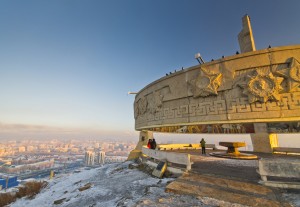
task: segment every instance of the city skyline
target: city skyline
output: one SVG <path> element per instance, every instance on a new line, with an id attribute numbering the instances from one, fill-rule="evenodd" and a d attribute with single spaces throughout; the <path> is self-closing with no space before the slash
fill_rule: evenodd
<path id="1" fill-rule="evenodd" d="M 20 138 L 30 137 L 49 138 L 58 137 L 65 138 L 107 137 L 138 138 L 138 134 L 134 129 L 133 103 L 135 95 L 127 95 L 128 91 L 137 92 L 148 84 L 170 72 L 197 65 L 194 55 L 200 52 L 205 61 L 233 55 L 239 50 L 237 36 L 242 27 L 241 19 L 246 13 L 250 16 L 257 50 L 266 48 L 270 45 L 274 47 L 286 45 L 299 44 L 300 22 L 300 15 L 297 11 L 300 2 L 291 0 L 285 2 L 270 0 L 266 1 L 231 1 L 230 3 L 221 1 L 142 1 L 88 1 L 53 1 L 49 2 L 31 1 L 1 1 L 0 14 L 1 37 L 0 42 L 0 92 L 2 96 L 0 104 L 0 139 L 13 137 Z"/>

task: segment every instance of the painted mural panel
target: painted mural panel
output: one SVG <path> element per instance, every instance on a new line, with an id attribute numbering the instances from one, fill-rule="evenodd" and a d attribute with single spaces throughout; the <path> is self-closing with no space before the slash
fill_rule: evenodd
<path id="1" fill-rule="evenodd" d="M 269 134 L 270 133 L 299 133 L 300 131 L 300 122 L 280 122 L 276 123 L 268 123 L 267 125 Z"/>
<path id="2" fill-rule="evenodd" d="M 252 124 L 213 124 L 209 125 L 191 125 L 171 126 L 152 128 L 148 129 L 148 130 L 156 132 L 178 133 L 200 133 L 223 134 L 237 134 L 254 133 L 254 125 Z"/>

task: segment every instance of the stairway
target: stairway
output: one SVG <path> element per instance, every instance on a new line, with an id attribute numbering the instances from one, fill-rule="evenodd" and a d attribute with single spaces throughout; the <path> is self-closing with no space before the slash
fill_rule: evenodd
<path id="1" fill-rule="evenodd" d="M 233 205 L 242 206 L 269 207 L 290 207 L 290 204 L 282 200 L 278 193 L 274 189 L 258 184 L 231 178 L 230 179 L 214 175 L 208 174 L 200 174 L 192 172 L 188 172 L 190 173 L 185 173 L 180 177 L 171 183 L 167 185 L 166 190 L 167 192 L 171 192 L 179 194 L 185 194 L 195 196 L 201 199 L 210 198 L 214 200 L 220 201 L 220 203 L 227 203 L 227 205 L 217 204 L 220 206 L 229 206 Z"/>

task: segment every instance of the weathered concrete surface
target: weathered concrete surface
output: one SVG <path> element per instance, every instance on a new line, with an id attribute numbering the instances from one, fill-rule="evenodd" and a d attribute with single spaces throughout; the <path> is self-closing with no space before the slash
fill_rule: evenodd
<path id="1" fill-rule="evenodd" d="M 190 170 L 192 165 L 190 154 L 184 153 L 180 153 L 163 151 L 150 149 L 143 147 L 142 151 L 143 155 L 145 155 L 151 158 L 162 161 L 166 161 L 170 163 L 174 163 L 178 164 L 185 165 L 187 170 Z"/>
<path id="2" fill-rule="evenodd" d="M 277 134 L 270 134 L 268 133 L 267 124 L 265 123 L 254 123 L 254 125 L 255 133 L 254 133 L 250 135 L 253 146 L 256 152 L 260 152 L 271 153 L 273 152 L 272 148 L 278 146 L 278 138 Z"/>
<path id="3" fill-rule="evenodd" d="M 263 175 L 292 178 L 299 178 L 300 180 L 300 160 L 299 158 L 289 159 L 288 161 L 285 159 L 272 159 L 264 158 L 259 160 L 259 166 L 260 174 Z"/>
<path id="4" fill-rule="evenodd" d="M 191 160 L 193 163 L 192 167 L 192 171 L 201 174 L 211 174 L 217 176 L 231 179 L 232 178 L 245 181 L 254 183 L 258 183 L 261 178 L 257 171 L 259 167 L 258 160 L 237 160 L 213 157 L 206 155 L 202 155 L 200 150 L 176 150 L 176 152 L 188 153 L 191 154 Z M 289 156 L 282 154 L 274 154 L 264 153 L 250 152 L 260 158 L 266 159 L 283 160 L 287 163 L 293 162 L 294 159 L 299 160 L 300 156 Z M 225 152 L 220 150 L 212 150 L 208 149 L 207 152 L 208 154 L 214 152 Z"/>
<path id="5" fill-rule="evenodd" d="M 192 166 L 192 171 L 201 174 L 213 174 L 213 175 L 231 179 L 232 178 L 242 180 L 249 182 L 257 183 L 260 179 L 259 175 L 256 171 L 258 168 L 258 160 L 237 160 L 221 158 L 208 156 L 202 156 L 199 149 L 198 152 L 194 151 L 195 152 L 191 152 L 191 159 L 194 164 Z M 216 152 L 214 151 L 207 150 L 207 153 Z"/>
<path id="6" fill-rule="evenodd" d="M 291 159 L 287 161 L 286 159 L 260 159 L 259 162 L 259 173 L 262 179 L 261 183 L 270 186 L 284 188 L 291 188 L 300 189 L 300 159 Z M 273 181 L 269 181 L 267 177 L 272 176 Z M 285 182 L 281 180 L 279 180 L 283 178 L 287 178 Z"/>
<path id="7" fill-rule="evenodd" d="M 190 153 L 193 164 L 192 169 L 188 174 L 186 174 L 167 187 L 169 191 L 180 194 L 186 194 L 196 196 L 202 200 L 206 198 L 206 197 L 214 199 L 227 201 L 228 203 L 217 202 L 217 206 L 231 206 L 235 203 L 248 206 L 289 206 L 283 198 L 284 194 L 288 190 L 277 188 L 272 188 L 265 186 L 259 184 L 260 176 L 257 171 L 258 169 L 258 160 L 238 160 L 219 158 L 202 155 L 200 150 L 177 150 L 177 152 Z M 299 159 L 299 156 L 289 156 L 280 154 L 258 153 L 253 153 L 261 158 L 268 159 L 283 160 L 287 163 L 292 162 L 292 160 Z M 300 196 L 300 191 L 294 189 L 293 192 L 295 197 Z M 209 153 L 221 150 L 207 150 Z M 290 200 L 288 200 L 292 205 L 297 206 Z"/>
<path id="8" fill-rule="evenodd" d="M 175 181 L 169 184 L 166 188 L 166 192 L 172 192 L 182 194 L 186 194 L 195 196 L 200 197 L 208 197 L 232 203 L 233 204 L 239 204 L 248 206 L 267 207 L 285 207 L 292 206 L 286 202 L 279 200 L 274 192 L 270 188 L 256 184 L 238 181 L 237 180 L 220 178 L 212 175 L 203 175 L 192 173 L 186 173 Z"/>

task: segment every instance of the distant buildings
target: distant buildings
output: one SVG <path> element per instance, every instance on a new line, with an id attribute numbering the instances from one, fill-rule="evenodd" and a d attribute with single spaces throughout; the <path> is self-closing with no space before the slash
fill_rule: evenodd
<path id="1" fill-rule="evenodd" d="M 13 141 L 11 140 L 0 142 L 0 174 L 9 176 L 16 175 L 20 178 L 39 175 L 40 172 L 43 177 L 47 170 L 53 169 L 59 171 L 69 170 L 78 168 L 82 166 L 95 166 L 95 167 L 103 165 L 107 163 L 121 162 L 127 159 L 129 152 L 135 148 L 135 142 L 127 142 L 126 140 L 116 141 L 111 141 L 89 140 L 85 142 L 81 140 L 60 140 L 58 139 L 46 140 L 23 139 L 25 140 Z"/>
<path id="2" fill-rule="evenodd" d="M 6 141 L 0 143 L 0 158 L 5 157 L 9 157 L 13 158 L 20 155 L 63 155 L 61 154 L 70 155 L 72 154 L 81 155 L 84 157 L 86 151 L 92 151 L 96 152 L 100 150 L 104 152 L 106 156 L 122 156 L 127 157 L 130 151 L 135 148 L 135 143 L 131 142 L 123 141 L 107 141 L 89 140 L 83 144 L 81 140 L 27 140 L 15 141 Z"/>
<path id="3" fill-rule="evenodd" d="M 86 166 L 101 165 L 105 163 L 105 152 L 101 151 L 99 151 L 96 153 L 93 151 L 86 151 L 85 154 L 85 164 Z"/>
<path id="4" fill-rule="evenodd" d="M 18 152 L 25 152 L 26 150 L 25 146 L 22 146 L 18 147 Z"/>
<path id="5" fill-rule="evenodd" d="M 97 154 L 96 160 L 96 164 L 102 165 L 105 164 L 105 152 L 101 151 L 100 150 Z"/>
<path id="6" fill-rule="evenodd" d="M 87 166 L 91 166 L 95 164 L 94 162 L 95 160 L 95 152 L 91 151 L 86 151 L 85 154 L 85 165 Z"/>
<path id="7" fill-rule="evenodd" d="M 54 159 L 48 159 L 50 160 L 45 160 L 38 162 L 25 164 L 15 165 L 4 165 L 0 167 L 0 172 L 11 174 L 18 174 L 35 171 L 51 168 L 54 166 Z"/>

